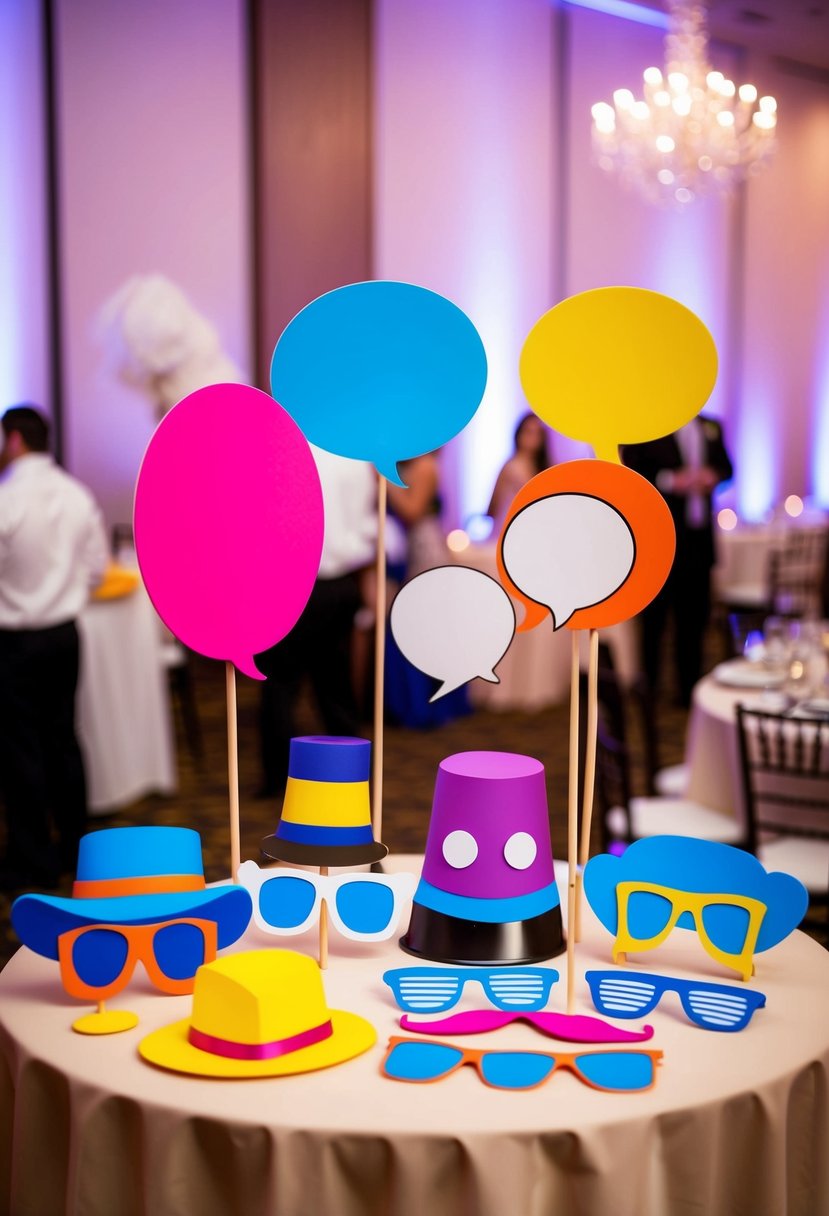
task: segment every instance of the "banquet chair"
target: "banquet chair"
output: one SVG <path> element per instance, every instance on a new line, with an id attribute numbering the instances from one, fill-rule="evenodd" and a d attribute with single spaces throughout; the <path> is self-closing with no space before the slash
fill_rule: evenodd
<path id="1" fill-rule="evenodd" d="M 743 791 L 749 848 L 769 871 L 782 870 L 800 879 L 809 891 L 810 910 L 806 921 L 821 930 L 829 945 L 829 718 L 795 717 L 737 706 L 737 715 Z"/>
<path id="2" fill-rule="evenodd" d="M 822 610 L 822 588 L 829 535 L 829 526 L 818 529 L 795 529 L 787 536 L 785 545 L 772 551 L 769 562 L 767 606 L 772 614 L 790 617 L 819 617 Z"/>
<path id="3" fill-rule="evenodd" d="M 596 784 L 601 820 L 602 842 L 605 851 L 614 851 L 640 838 L 666 834 L 690 836 L 734 845 L 743 848 L 747 847 L 747 837 L 743 824 L 735 818 L 683 797 L 633 795 L 630 772 L 630 760 L 627 744 L 614 736 L 600 714 L 597 736 Z"/>

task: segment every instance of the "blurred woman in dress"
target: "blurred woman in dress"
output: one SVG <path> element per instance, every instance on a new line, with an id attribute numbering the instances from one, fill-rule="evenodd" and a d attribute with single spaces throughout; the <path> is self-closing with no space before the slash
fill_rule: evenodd
<path id="1" fill-rule="evenodd" d="M 388 484 L 389 525 L 396 525 L 405 535 L 405 543 L 399 561 L 388 560 L 388 571 L 391 578 L 400 583 L 407 581 L 428 570 L 448 563 L 449 557 L 441 516 L 440 471 L 438 452 L 430 452 L 402 462 L 398 468 L 407 488 Z M 411 665 L 402 654 L 389 629 L 387 636 L 385 663 L 385 706 L 388 716 L 399 725 L 421 729 L 435 727 L 470 712 L 467 690 L 463 686 L 431 704 L 430 699 L 441 683 Z"/>
<path id="2" fill-rule="evenodd" d="M 514 433 L 514 451 L 497 476 L 487 513 L 493 520 L 492 537 L 499 536 L 509 507 L 517 492 L 534 476 L 551 465 L 546 427 L 534 413 L 528 412 L 519 420 Z"/>

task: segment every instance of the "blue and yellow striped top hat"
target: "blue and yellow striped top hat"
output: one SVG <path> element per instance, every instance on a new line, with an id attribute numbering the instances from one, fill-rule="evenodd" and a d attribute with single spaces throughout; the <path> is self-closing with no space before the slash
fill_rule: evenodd
<path id="1" fill-rule="evenodd" d="M 291 739 L 288 780 L 281 816 L 276 832 L 262 841 L 262 851 L 265 856 L 294 863 L 320 866 L 365 864 L 380 860 L 389 852 L 386 846 L 374 840 L 370 814 L 369 781 L 371 743 L 363 738 L 332 736 L 308 736 Z"/>

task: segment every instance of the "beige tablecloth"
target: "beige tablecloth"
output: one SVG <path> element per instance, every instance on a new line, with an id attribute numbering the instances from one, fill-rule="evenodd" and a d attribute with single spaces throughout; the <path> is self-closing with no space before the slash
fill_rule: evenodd
<path id="1" fill-rule="evenodd" d="M 90 811 L 105 813 L 151 792 L 170 793 L 176 789 L 176 769 L 167 674 L 162 664 L 160 622 L 142 585 L 121 598 L 91 602 L 79 616 L 81 659 L 77 706 L 77 729 L 85 761 Z"/>
<path id="2" fill-rule="evenodd" d="M 767 1005 L 740 1034 L 710 1033 L 687 1024 L 672 995 L 648 1018 L 656 1030 L 650 1045 L 665 1052 L 655 1089 L 640 1095 L 612 1095 L 590 1090 L 569 1074 L 554 1075 L 534 1092 L 511 1093 L 485 1088 L 469 1067 L 435 1085 L 411 1085 L 383 1079 L 378 1070 L 387 1036 L 398 1031 L 398 1011 L 380 977 L 385 968 L 414 963 L 392 943 L 362 946 L 332 935 L 325 984 L 330 1006 L 357 1011 L 377 1026 L 380 1044 L 361 1057 L 327 1071 L 276 1079 L 213 1081 L 169 1073 L 143 1064 L 135 1050 L 142 1035 L 190 1013 L 190 998 L 158 996 L 139 981 L 110 1004 L 139 1012 L 142 1024 L 131 1032 L 97 1040 L 76 1035 L 68 1028 L 79 1007 L 59 987 L 57 965 L 21 949 L 0 976 L 0 1203 L 15 1216 L 482 1216 L 692 1216 L 826 1216 L 829 1206 L 829 954 L 800 932 L 758 958 L 754 985 L 767 994 Z M 659 951 L 634 957 L 633 967 L 734 983 L 701 949 L 695 935 L 678 929 Z M 610 938 L 586 911 L 584 942 L 578 947 L 576 1012 L 593 1013 L 582 977 L 584 969 L 610 966 Z M 555 1042 L 518 1025 L 460 1040 L 471 1046 L 555 1048 Z M 251 927 L 243 942 L 246 949 L 274 943 Z M 563 980 L 552 990 L 551 1009 L 565 1009 Z M 313 954 L 313 936 L 280 940 Z M 419 858 L 390 858 L 394 868 L 417 869 Z M 478 1005 L 477 985 L 470 986 L 460 1009 Z M 565 957 L 553 961 L 564 977 Z"/>

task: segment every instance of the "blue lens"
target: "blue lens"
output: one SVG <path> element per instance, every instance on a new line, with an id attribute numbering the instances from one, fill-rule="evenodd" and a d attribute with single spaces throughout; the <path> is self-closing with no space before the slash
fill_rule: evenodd
<path id="1" fill-rule="evenodd" d="M 673 906 L 670 900 L 656 893 L 636 891 L 629 895 L 627 906 L 627 926 L 629 934 L 638 940 L 646 941 L 654 937 L 664 930 L 669 921 Z"/>
<path id="2" fill-rule="evenodd" d="M 335 899 L 337 911 L 343 923 L 353 932 L 369 934 L 382 932 L 388 927 L 392 917 L 394 906 L 393 892 L 383 884 L 356 880 L 342 885 L 337 890 Z"/>
<path id="3" fill-rule="evenodd" d="M 682 994 L 684 1006 L 689 1017 L 696 1023 L 710 1029 L 732 1031 L 741 1029 L 749 1020 L 755 1004 L 750 1006 L 745 994 L 724 990 L 708 989 L 704 985 L 699 987 L 689 987 L 686 993 Z"/>
<path id="4" fill-rule="evenodd" d="M 481 1060 L 481 1072 L 488 1084 L 505 1089 L 525 1089 L 533 1087 L 549 1076 L 555 1065 L 554 1057 L 533 1053 L 503 1051 L 484 1054 Z"/>
<path id="5" fill-rule="evenodd" d="M 306 880 L 290 876 L 270 879 L 263 883 L 259 892 L 259 908 L 261 917 L 269 924 L 279 929 L 293 929 L 303 924 L 307 919 L 313 907 L 316 895 L 314 886 Z"/>
<path id="6" fill-rule="evenodd" d="M 153 949 L 156 961 L 163 974 L 172 980 L 183 980 L 192 978 L 205 960 L 205 942 L 202 930 L 194 925 L 181 923 L 167 926 L 155 933 L 153 940 Z"/>
<path id="7" fill-rule="evenodd" d="M 711 903 L 702 910 L 702 922 L 706 933 L 715 946 L 726 952 L 739 954 L 744 946 L 750 922 L 749 914 L 746 909 L 732 905 Z"/>
<path id="8" fill-rule="evenodd" d="M 659 1002 L 655 984 L 637 976 L 620 973 L 587 973 L 586 978 L 589 983 L 594 1004 L 597 1010 L 611 1016 L 632 1018 L 650 1012 Z"/>
<path id="9" fill-rule="evenodd" d="M 482 976 L 482 983 L 489 1000 L 499 1009 L 513 1009 L 529 1011 L 542 1009 L 548 999 L 553 984 L 558 978 L 558 972 L 553 969 L 535 969 L 505 968 Z"/>
<path id="10" fill-rule="evenodd" d="M 576 1066 L 585 1078 L 592 1083 L 603 1088 L 622 1091 L 634 1091 L 648 1088 L 653 1080 L 653 1060 L 645 1053 L 618 1051 L 614 1052 L 597 1052 L 579 1056 L 576 1062 Z"/>
<path id="11" fill-rule="evenodd" d="M 77 938 L 73 946 L 72 959 L 75 970 L 79 978 L 86 984 L 92 987 L 104 987 L 115 981 L 123 971 L 128 955 L 128 942 L 124 935 L 114 930 L 99 928 L 92 928 Z"/>
<path id="12" fill-rule="evenodd" d="M 414 1081 L 431 1080 L 447 1074 L 463 1057 L 463 1053 L 457 1049 L 443 1044 L 418 1042 L 396 1044 L 385 1061 L 384 1068 L 386 1075 L 395 1079 Z"/>
<path id="13" fill-rule="evenodd" d="M 457 974 L 435 968 L 402 968 L 389 971 L 384 974 L 383 979 L 391 987 L 399 1007 L 407 1012 L 443 1012 L 455 1005 L 461 992 L 462 980 Z"/>

